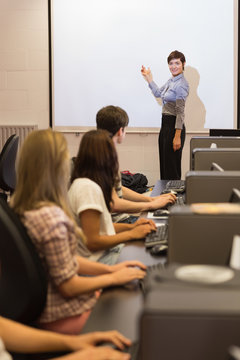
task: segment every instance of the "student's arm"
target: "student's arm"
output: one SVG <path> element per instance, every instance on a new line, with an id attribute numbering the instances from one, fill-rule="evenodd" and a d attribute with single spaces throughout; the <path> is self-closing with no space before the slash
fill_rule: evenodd
<path id="1" fill-rule="evenodd" d="M 98 347 L 89 347 L 86 349 L 57 358 L 51 360 L 87 360 L 85 359 L 92 360 L 130 360 L 130 355 L 116 350 L 110 347 L 105 346 L 102 346 Z"/>
<path id="2" fill-rule="evenodd" d="M 79 214 L 82 229 L 85 234 L 87 238 L 87 246 L 91 251 L 95 251 L 109 248 L 126 241 L 144 238 L 148 233 L 155 229 L 155 227 L 153 223 L 149 221 L 146 222 L 137 228 L 133 225 L 123 224 L 119 227 L 118 233 L 113 235 L 100 235 L 100 212 L 96 210 L 89 209 L 82 212 Z"/>
<path id="3" fill-rule="evenodd" d="M 138 220 L 131 224 L 119 223 L 115 223 L 113 224 L 115 229 L 116 233 L 118 233 L 122 232 L 126 230 L 126 227 L 130 228 L 128 229 L 133 229 L 137 227 L 145 224 L 149 224 L 151 227 L 151 231 L 155 231 L 157 227 L 154 221 L 150 219 L 144 218 L 139 218 Z"/>
<path id="4" fill-rule="evenodd" d="M 96 262 L 88 259 L 81 256 L 77 256 L 77 259 L 79 267 L 78 274 L 99 275 L 106 274 L 110 274 L 124 268 L 129 267 L 138 267 L 141 269 L 146 270 L 146 267 L 142 262 L 135 260 L 128 261 L 124 261 L 114 265 L 109 265 Z"/>
<path id="5" fill-rule="evenodd" d="M 58 286 L 59 291 L 64 297 L 69 298 L 77 296 L 85 293 L 89 293 L 99 289 L 115 285 L 122 285 L 135 279 L 142 279 L 145 275 L 145 271 L 144 271 L 132 265 L 128 266 L 124 266 L 119 270 L 102 275 L 96 276 L 86 277 L 75 275 Z M 117 264 L 119 268 L 120 264 Z M 114 268 L 114 266 L 111 267 Z"/>
<path id="6" fill-rule="evenodd" d="M 26 353 L 47 351 L 57 351 L 72 350 L 71 344 L 70 339 L 71 341 L 71 336 L 60 335 L 52 332 L 44 331 L 32 328 L 4 318 L 0 316 L 0 335 L 8 351 L 22 352 Z M 78 349 L 82 349 L 80 337 L 79 338 L 79 347 Z"/>
<path id="7" fill-rule="evenodd" d="M 110 347 L 105 346 L 102 346 L 98 347 L 89 347 L 86 349 L 57 358 L 51 360 L 87 360 L 85 359 L 92 360 L 130 360 L 130 355 L 116 350 Z"/>
<path id="8" fill-rule="evenodd" d="M 122 190 L 123 198 L 130 201 L 143 202 L 150 202 L 151 200 L 152 199 L 148 196 L 146 196 L 130 189 L 124 186 L 122 186 Z"/>
<path id="9" fill-rule="evenodd" d="M 83 335 L 74 336 L 70 335 L 64 335 L 33 328 L 2 317 L 0 317 L 0 337 L 2 338 L 7 350 L 15 352 L 24 353 L 50 352 L 57 351 L 74 351 L 82 349 L 86 349 L 79 352 L 61 357 L 62 360 L 78 359 L 83 360 L 87 358 L 86 356 L 95 355 L 94 359 L 107 359 L 108 353 L 109 352 L 101 353 L 97 351 L 91 351 L 94 349 L 99 349 L 91 347 L 101 342 L 111 342 L 121 349 L 123 349 L 125 345 L 129 346 L 132 342 L 116 331 L 100 332 L 95 332 Z"/>
<path id="10" fill-rule="evenodd" d="M 122 269 L 117 272 L 114 266 L 109 266 L 102 264 L 97 264 L 79 256 L 75 256 L 71 249 L 70 242 L 74 245 L 75 241 L 69 234 L 69 230 L 65 223 L 61 222 L 57 222 L 56 226 L 49 231 L 42 242 L 42 248 L 47 266 L 49 275 L 61 294 L 65 297 L 73 297 L 82 294 L 91 292 L 104 287 L 123 284 L 135 279 L 144 277 L 145 273 L 138 268 L 134 268 L 131 266 L 145 267 L 141 262 L 130 262 L 124 265 Z M 89 277 L 83 277 L 78 275 L 79 273 L 92 275 L 95 274 L 104 274 L 104 275 Z"/>
<path id="11" fill-rule="evenodd" d="M 122 186 L 123 199 L 128 200 L 136 202 L 151 202 L 156 200 L 157 199 L 162 199 L 162 198 L 167 196 L 167 200 L 169 198 L 168 194 L 164 194 L 157 196 L 153 197 L 149 196 L 146 196 L 142 194 L 140 194 L 126 187 Z M 171 198 L 176 198 L 171 196 Z"/>
<path id="12" fill-rule="evenodd" d="M 146 202 L 144 201 L 132 201 L 121 198 L 119 198 L 115 190 L 113 190 L 112 197 L 113 201 L 112 208 L 112 212 L 127 213 L 136 213 L 146 211 L 151 211 L 164 207 L 168 204 L 170 203 L 174 203 L 176 199 L 175 195 L 171 194 L 165 194 L 155 198 L 152 200 Z"/>

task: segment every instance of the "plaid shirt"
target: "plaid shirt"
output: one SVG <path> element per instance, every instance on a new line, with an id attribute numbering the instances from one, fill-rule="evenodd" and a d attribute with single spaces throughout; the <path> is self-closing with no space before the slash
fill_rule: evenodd
<path id="1" fill-rule="evenodd" d="M 78 265 L 76 258 L 77 252 L 77 239 L 74 230 L 74 226 L 72 222 L 67 216 L 62 209 L 56 206 L 44 206 L 42 208 L 25 212 L 22 220 L 33 242 L 36 247 L 48 275 L 48 289 L 46 306 L 40 317 L 39 322 L 46 323 L 80 314 L 87 310 L 92 308 L 96 302 L 95 293 L 77 296 L 70 298 L 64 298 L 58 290 L 58 286 L 75 275 L 77 275 Z"/>

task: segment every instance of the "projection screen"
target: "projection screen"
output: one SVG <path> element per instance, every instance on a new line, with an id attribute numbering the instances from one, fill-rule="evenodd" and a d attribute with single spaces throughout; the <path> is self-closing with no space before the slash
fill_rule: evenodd
<path id="1" fill-rule="evenodd" d="M 50 0 L 51 46 L 51 98 L 53 127 L 58 130 L 69 131 L 86 130 L 95 125 L 96 112 L 105 105 L 116 105 L 126 109 L 130 119 L 129 129 L 136 131 L 158 131 L 161 121 L 161 104 L 152 94 L 140 72 L 142 64 L 151 68 L 155 82 L 161 86 L 171 77 L 166 58 L 171 51 L 176 49 L 183 52 L 186 58 L 185 76 L 190 86 L 190 93 L 187 100 L 185 121 L 187 130 L 198 131 L 210 128 L 236 128 L 237 120 L 237 79 L 238 57 L 238 0 L 173 0 L 169 1 L 157 0 L 144 1 L 140 0 Z"/>

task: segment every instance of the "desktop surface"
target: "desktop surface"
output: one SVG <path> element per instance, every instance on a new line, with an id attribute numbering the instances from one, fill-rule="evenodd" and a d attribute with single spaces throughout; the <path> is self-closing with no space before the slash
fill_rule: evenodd
<path id="1" fill-rule="evenodd" d="M 166 188 L 166 184 L 168 183 L 168 180 L 158 180 L 155 185 L 152 191 L 151 195 L 152 197 L 157 196 L 159 196 L 164 189 Z"/>
<path id="2" fill-rule="evenodd" d="M 105 331 L 114 329 L 119 331 L 129 338 L 133 341 L 138 340 L 138 325 L 139 317 L 143 307 L 143 301 L 144 299 L 142 290 L 140 288 L 138 281 L 134 281 L 124 286 L 115 287 L 104 289 L 85 326 L 82 333 L 86 333 L 92 331 Z M 138 260 L 149 266 L 161 262 L 164 264 L 166 260 L 165 257 L 153 256 L 146 249 L 143 241 L 133 241 L 126 244 L 121 253 L 118 262 L 130 260 Z"/>
<path id="3" fill-rule="evenodd" d="M 141 312 L 143 308 L 144 295 L 137 280 L 123 286 L 108 288 L 103 291 L 97 303 L 93 309 L 89 318 L 82 332 L 83 333 L 87 333 L 93 331 L 105 331 L 114 329 L 119 331 L 129 338 L 133 341 L 137 340 L 139 336 L 138 329 L 139 331 L 138 325 Z M 120 254 L 118 261 L 119 262 L 130 260 L 138 260 L 149 266 L 160 263 L 164 264 L 166 261 L 166 256 L 153 256 L 146 248 L 143 240 L 135 240 L 126 243 Z M 158 196 L 165 188 L 167 181 L 158 181 L 152 192 L 151 196 Z M 165 220 L 159 220 L 156 222 L 161 222 Z"/>
<path id="4" fill-rule="evenodd" d="M 182 316 L 182 309 L 179 310 L 179 314 L 172 316 L 172 310 L 166 315 L 165 309 L 162 314 L 157 305 L 157 313 L 154 314 L 155 294 L 151 292 L 147 294 L 147 298 L 144 298 L 144 293 L 140 288 L 139 283 L 135 281 L 124 286 L 104 289 L 83 330 L 82 333 L 86 333 L 92 331 L 105 331 L 114 329 L 119 331 L 129 338 L 133 341 L 145 338 L 140 344 L 141 359 L 154 360 L 159 358 L 159 354 L 163 355 L 163 360 L 181 358 L 182 353 L 186 354 L 185 360 L 200 359 L 215 359 L 214 355 L 221 353 L 219 359 L 223 359 L 223 356 L 227 355 L 227 349 L 231 339 L 235 339 L 238 346 L 240 326 L 240 309 L 238 305 L 239 311 L 236 326 L 233 323 L 233 318 L 224 316 L 220 318 L 213 319 L 211 312 L 205 316 L 197 317 L 193 312 L 193 316 L 188 312 Z M 119 257 L 118 262 L 135 259 L 141 261 L 149 266 L 161 263 L 163 269 L 166 262 L 166 257 L 153 257 L 145 247 L 144 242 L 139 240 L 126 243 Z M 175 291 L 174 296 L 165 292 L 165 304 L 164 297 L 161 301 L 162 307 L 177 307 L 181 296 L 181 292 Z M 156 196 L 160 194 L 167 182 L 159 179 L 151 195 Z M 206 334 L 210 334 L 214 346 L 209 347 L 209 337 L 204 341 L 198 340 Z M 223 337 L 225 333 L 229 334 L 228 339 L 219 346 L 219 339 Z M 162 335 L 161 339 L 150 336 L 156 327 L 158 334 Z M 188 300 L 186 295 L 186 291 L 182 293 L 183 298 L 184 296 L 183 307 Z M 187 309 L 194 305 L 189 301 Z M 214 299 L 214 310 L 218 298 Z M 191 336 L 193 340 L 190 345 L 189 347 L 189 340 Z M 161 299 L 161 292 L 155 295 Z M 215 326 L 211 334 L 208 330 Z M 209 349 L 214 349 L 214 353 L 209 353 Z M 223 302 L 223 306 L 227 306 L 227 302 Z M 165 322 L 167 326 L 159 326 Z M 174 332 L 177 338 L 173 339 Z M 165 327 L 169 330 L 166 334 Z M 218 326 L 222 320 L 222 326 Z M 149 329 L 149 323 L 151 326 L 151 332 Z M 169 353 L 169 346 L 171 346 L 171 350 Z M 172 332 L 173 327 L 176 331 Z M 187 345 L 187 354 L 185 351 Z M 144 326 L 140 325 L 145 322 Z M 236 295 L 240 298 L 240 294 Z M 155 268 L 162 268 L 158 266 Z M 142 332 L 144 328 L 145 333 Z"/>

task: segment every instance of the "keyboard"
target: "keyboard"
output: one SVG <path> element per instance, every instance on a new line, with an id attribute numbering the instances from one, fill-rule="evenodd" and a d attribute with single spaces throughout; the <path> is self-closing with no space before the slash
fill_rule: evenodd
<path id="1" fill-rule="evenodd" d="M 169 203 L 165 208 L 156 209 L 153 213 L 153 216 L 156 217 L 162 218 L 167 216 L 169 215 L 169 211 L 173 205 L 184 205 L 185 203 L 185 196 L 177 196 L 176 198 L 176 202 L 172 204 Z"/>
<path id="2" fill-rule="evenodd" d="M 144 294 L 145 295 L 149 286 L 149 278 L 153 272 L 160 272 L 165 269 L 164 264 L 160 263 L 158 263 L 147 267 L 146 274 L 144 278 L 140 280 L 139 279 L 139 284 L 141 289 Z"/>
<path id="3" fill-rule="evenodd" d="M 165 190 L 172 190 L 178 192 L 184 192 L 185 190 L 185 181 L 183 180 L 172 180 L 168 181 L 166 185 Z"/>
<path id="4" fill-rule="evenodd" d="M 176 199 L 175 203 L 171 204 L 173 203 L 168 204 L 166 208 L 167 208 L 168 211 L 172 206 L 177 205 L 184 205 L 185 203 L 185 196 L 177 196 Z"/>
<path id="5" fill-rule="evenodd" d="M 138 359 L 139 347 L 139 342 L 135 341 L 137 342 L 133 342 L 131 346 L 128 347 L 123 350 L 124 353 L 127 353 L 131 355 L 131 360 L 136 360 Z"/>
<path id="6" fill-rule="evenodd" d="M 169 214 L 169 210 L 160 208 L 161 209 L 157 209 L 153 212 L 153 216 L 156 217 L 163 218 L 167 218 Z"/>
<path id="7" fill-rule="evenodd" d="M 148 266 L 146 272 L 146 276 L 150 276 L 153 271 L 159 270 L 163 270 L 165 269 L 164 264 L 160 263 L 156 263 L 158 264 L 155 264 Z"/>
<path id="8" fill-rule="evenodd" d="M 176 200 L 175 204 L 180 205 L 184 205 L 185 203 L 185 197 L 183 196 L 178 196 Z"/>
<path id="9" fill-rule="evenodd" d="M 158 226 L 156 231 L 152 232 L 146 236 L 145 241 L 145 247 L 147 248 L 155 246 L 153 245 L 163 244 L 167 244 L 168 234 L 168 224 L 160 224 L 162 225 Z"/>

